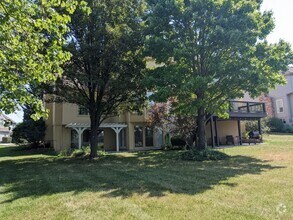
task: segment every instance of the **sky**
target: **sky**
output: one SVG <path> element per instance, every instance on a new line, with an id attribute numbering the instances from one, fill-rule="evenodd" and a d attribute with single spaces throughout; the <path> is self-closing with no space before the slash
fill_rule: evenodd
<path id="1" fill-rule="evenodd" d="M 275 23 L 275 28 L 273 32 L 267 38 L 268 42 L 272 43 L 276 43 L 281 39 L 282 39 L 290 43 L 293 50 L 293 0 L 263 0 L 262 9 L 263 10 L 272 10 L 274 15 Z M 7 115 L 17 122 L 21 122 L 22 120 L 23 115 L 22 111 L 15 112 L 17 113 Z"/>
<path id="2" fill-rule="evenodd" d="M 263 0 L 262 9 L 265 10 L 272 10 L 275 20 L 275 28 L 273 32 L 268 36 L 267 40 L 271 43 L 275 43 L 279 41 L 279 39 L 282 39 L 290 43 L 293 50 L 293 0 Z"/>

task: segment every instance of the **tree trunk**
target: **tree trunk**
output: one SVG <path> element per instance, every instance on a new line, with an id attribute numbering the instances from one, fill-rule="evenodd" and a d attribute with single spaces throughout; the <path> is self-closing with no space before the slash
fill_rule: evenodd
<path id="1" fill-rule="evenodd" d="M 197 142 L 196 149 L 199 150 L 203 150 L 205 149 L 207 145 L 206 138 L 206 122 L 205 124 L 206 119 L 204 107 L 200 107 L 198 110 L 197 123 Z"/>
<path id="2" fill-rule="evenodd" d="M 98 121 L 96 116 L 90 116 L 91 121 L 91 125 L 90 140 L 90 147 L 91 151 L 90 154 L 90 158 L 93 158 L 91 159 L 98 157 L 97 151 L 98 149 L 98 130 L 99 126 Z"/>

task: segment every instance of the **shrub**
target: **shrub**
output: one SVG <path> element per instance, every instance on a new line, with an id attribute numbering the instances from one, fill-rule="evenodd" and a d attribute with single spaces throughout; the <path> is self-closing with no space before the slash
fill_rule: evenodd
<path id="1" fill-rule="evenodd" d="M 293 133 L 293 126 L 287 125 L 286 124 L 283 126 L 283 130 L 281 131 L 288 133 Z"/>
<path id="2" fill-rule="evenodd" d="M 165 147 L 167 148 L 171 148 L 172 146 L 171 142 L 171 138 L 170 133 L 167 133 L 165 136 Z"/>
<path id="3" fill-rule="evenodd" d="M 74 149 L 70 156 L 73 157 L 80 157 L 85 155 L 85 151 L 82 149 Z"/>
<path id="4" fill-rule="evenodd" d="M 69 155 L 69 156 L 77 158 L 78 157 L 88 157 L 90 154 L 90 147 L 88 146 L 84 147 L 80 148 L 82 149 L 74 149 Z M 105 156 L 108 154 L 104 151 L 100 150 L 96 153 L 98 153 L 99 157 Z"/>
<path id="5" fill-rule="evenodd" d="M 186 141 L 182 138 L 178 136 L 177 136 L 170 138 L 169 144 L 164 144 L 166 145 L 162 148 L 165 150 L 181 150 L 187 146 Z"/>
<path id="6" fill-rule="evenodd" d="M 58 153 L 58 157 L 66 157 L 71 155 L 73 150 L 71 148 L 67 148 L 62 150 Z"/>
<path id="7" fill-rule="evenodd" d="M 177 146 L 182 147 L 186 146 L 186 142 L 183 138 L 179 137 L 173 137 L 172 136 L 171 141 L 172 146 Z"/>
<path id="8" fill-rule="evenodd" d="M 212 161 L 219 160 L 224 160 L 229 158 L 230 157 L 226 154 L 222 152 L 215 150 L 210 149 L 206 149 L 201 151 L 195 150 L 189 150 L 182 153 L 181 158 L 184 160 L 201 161 L 209 161 L 214 160 Z"/>
<path id="9" fill-rule="evenodd" d="M 265 118 L 261 119 L 261 127 L 262 133 L 266 133 L 270 132 L 271 129 L 269 124 L 271 119 L 267 117 L 268 118 Z M 245 126 L 246 133 L 247 132 L 254 131 L 258 131 L 258 122 L 256 121 L 246 121 Z"/>
<path id="10" fill-rule="evenodd" d="M 276 132 L 283 132 L 284 130 L 284 124 L 282 120 L 278 118 L 270 118 L 269 123 L 268 121 L 269 128 L 270 126 L 271 131 Z"/>
<path id="11" fill-rule="evenodd" d="M 2 143 L 11 143 L 12 142 L 12 138 L 10 137 L 2 137 Z"/>
<path id="12" fill-rule="evenodd" d="M 12 141 L 15 143 L 23 143 L 25 139 L 28 143 L 29 143 L 34 146 L 37 146 L 44 141 L 45 131 L 46 130 L 45 121 L 42 119 L 35 121 L 31 119 L 29 119 L 17 125 L 16 126 L 13 130 L 12 137 Z"/>

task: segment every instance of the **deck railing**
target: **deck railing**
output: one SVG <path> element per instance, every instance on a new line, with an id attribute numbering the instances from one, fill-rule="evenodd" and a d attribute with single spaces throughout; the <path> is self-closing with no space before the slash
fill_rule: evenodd
<path id="1" fill-rule="evenodd" d="M 265 103 L 256 102 L 238 101 L 230 101 L 230 112 L 241 113 L 247 114 L 252 113 L 266 113 L 265 107 Z"/>

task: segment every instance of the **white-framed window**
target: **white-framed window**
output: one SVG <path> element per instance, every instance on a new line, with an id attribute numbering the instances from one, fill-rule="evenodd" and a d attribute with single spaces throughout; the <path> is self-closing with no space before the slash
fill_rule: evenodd
<path id="1" fill-rule="evenodd" d="M 276 102 L 277 113 L 284 113 L 284 106 L 283 99 L 277 99 Z"/>

